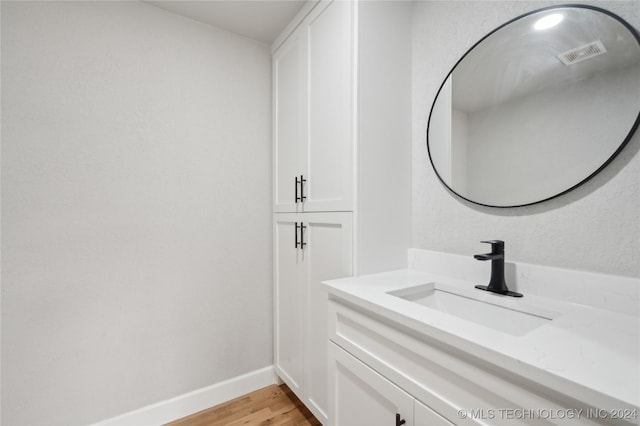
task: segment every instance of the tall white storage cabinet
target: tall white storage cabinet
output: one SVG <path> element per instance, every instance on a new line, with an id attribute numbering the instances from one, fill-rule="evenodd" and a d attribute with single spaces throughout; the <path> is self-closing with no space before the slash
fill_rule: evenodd
<path id="1" fill-rule="evenodd" d="M 333 3 L 319 3 L 309 14 L 303 23 L 283 44 L 274 54 L 273 60 L 275 92 L 275 140 L 274 208 L 276 212 L 329 211 L 352 211 L 353 177 L 353 98 L 355 94 L 352 82 L 354 65 L 353 7 L 349 1 L 340 1 Z"/>
<path id="2" fill-rule="evenodd" d="M 328 403 L 327 370 L 328 361 L 327 296 L 321 285 L 322 280 L 406 267 L 406 252 L 410 242 L 411 102 L 411 3 L 400 1 L 337 1 L 321 1 L 304 8 L 273 45 L 274 124 L 273 175 L 274 195 L 275 371 L 320 421 L 326 424 Z"/>

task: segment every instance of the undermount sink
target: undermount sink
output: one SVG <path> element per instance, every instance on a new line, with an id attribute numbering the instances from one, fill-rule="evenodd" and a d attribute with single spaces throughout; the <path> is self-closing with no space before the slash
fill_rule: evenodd
<path id="1" fill-rule="evenodd" d="M 468 290 L 440 283 L 430 283 L 388 292 L 388 294 L 486 327 L 513 335 L 520 336 L 548 323 L 561 314 L 547 310 L 527 303 L 525 299 L 515 299 L 493 294 L 487 294 L 472 288 Z"/>

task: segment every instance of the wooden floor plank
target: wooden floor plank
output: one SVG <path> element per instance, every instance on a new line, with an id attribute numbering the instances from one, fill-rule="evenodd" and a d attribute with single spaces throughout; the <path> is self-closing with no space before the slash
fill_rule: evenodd
<path id="1" fill-rule="evenodd" d="M 237 398 L 170 423 L 166 426 L 252 426 L 256 425 L 301 426 L 317 426 L 322 425 L 299 400 L 286 385 L 272 385 L 267 387 Z"/>
<path id="2" fill-rule="evenodd" d="M 171 423 L 172 426 L 224 426 L 244 417 L 249 416 L 253 413 L 271 405 L 279 398 L 281 391 L 276 385 L 261 389 L 250 394 L 245 395 L 214 407 L 200 412 Z"/>

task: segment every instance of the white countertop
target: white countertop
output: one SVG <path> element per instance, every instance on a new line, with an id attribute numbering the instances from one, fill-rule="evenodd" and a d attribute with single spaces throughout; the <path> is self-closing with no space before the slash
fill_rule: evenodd
<path id="1" fill-rule="evenodd" d="M 525 294 L 523 298 L 510 298 L 502 301 L 516 308 L 522 303 L 561 313 L 551 321 L 520 336 L 504 333 L 386 293 L 423 284 L 438 282 L 465 289 L 473 289 L 474 283 L 450 278 L 415 270 L 406 269 L 365 276 L 328 281 L 324 283 L 332 297 L 344 300 L 414 330 L 453 346 L 479 358 L 553 389 L 560 391 L 596 408 L 613 409 L 640 407 L 640 318 L 586 306 Z M 504 298 L 508 297 L 476 290 L 486 298 Z"/>

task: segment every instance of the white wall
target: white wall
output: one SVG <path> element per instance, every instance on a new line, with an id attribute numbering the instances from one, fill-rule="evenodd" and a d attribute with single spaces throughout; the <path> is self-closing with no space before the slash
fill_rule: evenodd
<path id="1" fill-rule="evenodd" d="M 2 424 L 81 424 L 97 421 L 272 364 L 272 343 L 270 57 L 267 47 L 138 2 L 2 2 Z"/>
<path id="2" fill-rule="evenodd" d="M 410 210 L 411 198 L 411 172 L 409 165 L 411 153 L 411 24 L 412 3 L 403 1 L 369 1 L 358 4 L 358 98 L 357 200 L 356 247 L 358 251 L 357 256 L 356 273 L 361 275 L 399 268 L 407 265 L 406 249 L 411 237 Z"/>
<path id="3" fill-rule="evenodd" d="M 601 173 L 584 185 L 568 194 L 542 204 L 514 209 L 495 209 L 478 206 L 453 197 L 438 180 L 429 163 L 425 138 L 429 110 L 440 85 L 457 60 L 479 39 L 502 23 L 523 13 L 549 5 L 567 3 L 560 1 L 476 1 L 443 2 L 419 1 L 414 4 L 413 38 L 413 247 L 467 255 L 472 262 L 472 255 L 488 248 L 478 241 L 486 239 L 505 239 L 508 260 L 629 276 L 640 276 L 640 157 L 640 132 L 636 134 L 618 157 Z M 608 9 L 624 18 L 634 26 L 640 29 L 640 11 L 636 1 L 599 1 L 587 3 Z"/>

